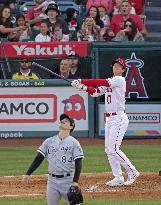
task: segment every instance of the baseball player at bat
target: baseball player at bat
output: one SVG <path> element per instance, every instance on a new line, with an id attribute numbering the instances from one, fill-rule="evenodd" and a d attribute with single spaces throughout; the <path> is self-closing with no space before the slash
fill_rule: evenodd
<path id="1" fill-rule="evenodd" d="M 126 69 L 125 59 L 119 58 L 112 62 L 113 74 L 113 78 L 103 79 L 96 79 L 82 80 L 80 79 L 72 81 L 71 85 L 79 90 L 83 90 L 89 93 L 93 97 L 98 97 L 105 94 L 105 106 L 106 112 L 104 113 L 105 117 L 105 151 L 107 154 L 110 166 L 111 166 L 112 172 L 115 178 L 105 184 L 109 186 L 116 186 L 125 185 L 127 186 L 133 184 L 137 178 L 140 174 L 124 153 L 120 150 L 120 146 L 122 142 L 123 138 L 128 126 L 129 122 L 127 115 L 125 112 L 125 101 L 126 83 L 125 79 L 122 75 Z M 128 174 L 128 178 L 125 182 L 122 173 L 121 166 L 124 167 Z M 90 87 L 92 86 L 99 86 L 96 88 Z"/>
<path id="2" fill-rule="evenodd" d="M 82 165 L 82 160 L 84 156 L 82 148 L 79 142 L 75 138 L 71 136 L 71 132 L 75 129 L 75 124 L 74 120 L 67 115 L 63 113 L 60 117 L 60 122 L 59 131 L 57 135 L 49 138 L 44 141 L 37 151 L 38 153 L 25 175 L 23 177 L 22 182 L 24 185 L 29 182 L 30 175 L 37 169 L 44 159 L 46 157 L 48 161 L 48 172 L 47 195 L 47 199 L 48 205 L 58 205 L 60 200 L 62 197 L 71 205 L 75 205 L 83 202 L 83 197 L 80 189 L 78 185 L 78 181 L 80 176 Z"/>

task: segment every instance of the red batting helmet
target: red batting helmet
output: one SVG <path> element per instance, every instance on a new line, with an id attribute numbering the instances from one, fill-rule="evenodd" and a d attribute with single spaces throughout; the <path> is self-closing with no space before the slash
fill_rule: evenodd
<path id="1" fill-rule="evenodd" d="M 124 59 L 122 58 L 117 58 L 116 60 L 112 62 L 112 66 L 116 63 L 117 63 L 121 64 L 124 70 L 126 69 L 126 64 Z"/>

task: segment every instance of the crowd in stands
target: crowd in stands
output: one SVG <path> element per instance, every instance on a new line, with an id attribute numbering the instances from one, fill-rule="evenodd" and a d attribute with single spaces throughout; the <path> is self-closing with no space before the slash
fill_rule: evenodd
<path id="1" fill-rule="evenodd" d="M 91 42 L 96 41 L 143 41 L 147 33 L 144 23 L 142 20 L 142 1 L 134 0 L 79 0 L 75 2 L 86 6 L 86 10 L 81 15 L 75 8 L 67 8 L 65 15 L 62 15 L 57 4 L 58 1 L 46 0 L 47 1 L 35 0 L 35 6 L 29 10 L 23 7 L 16 12 L 15 11 L 17 7 L 17 0 L 6 0 L 0 10 L 0 38 L 4 38 L 9 41 L 16 42 L 28 41 L 43 42 L 68 41 L 87 41 Z"/>
<path id="2" fill-rule="evenodd" d="M 66 79 L 74 79 L 83 78 L 83 79 L 92 77 L 91 76 L 91 70 L 88 70 L 84 72 L 80 63 L 79 57 L 75 56 L 69 56 L 68 58 L 64 58 L 60 60 L 61 61 L 53 64 L 50 68 L 53 72 L 57 74 Z M 31 58 L 27 58 L 22 60 L 19 63 L 19 70 L 16 71 L 13 75 L 8 78 L 11 78 L 13 80 L 17 80 L 42 79 L 61 79 L 58 76 L 51 74 L 47 76 L 45 74 L 45 77 L 41 71 L 37 69 L 33 69 L 31 62 Z M 37 72 L 38 70 L 39 72 L 39 73 Z"/>
<path id="3" fill-rule="evenodd" d="M 138 1 L 139 0 L 75 0 L 75 3 L 82 5 L 84 9 L 82 13 L 74 8 L 67 8 L 65 14 L 62 14 L 57 4 L 59 0 L 55 1 L 51 0 L 35 0 L 35 6 L 29 9 L 29 8 L 23 6 L 19 8 L 18 3 L 22 0 L 0 0 L 0 40 L 2 39 L 6 41 L 17 42 L 55 42 L 60 41 L 64 42 L 73 41 L 86 41 L 90 42 L 97 41 L 112 41 L 116 42 L 139 41 L 144 41 L 144 37 L 148 34 L 143 21 L 142 8 L 142 0 Z M 52 66 L 51 70 L 65 78 L 71 79 L 86 78 L 91 78 L 89 70 L 84 69 L 82 71 L 78 55 L 73 58 L 62 59 L 59 63 Z M 57 78 L 52 75 L 47 77 L 37 73 L 33 69 L 31 65 L 30 59 L 28 59 L 19 63 L 19 70 L 10 77 L 14 80 L 33 79 L 47 78 L 54 79 Z M 1 78 L 5 78 L 3 74 L 0 74 Z"/>

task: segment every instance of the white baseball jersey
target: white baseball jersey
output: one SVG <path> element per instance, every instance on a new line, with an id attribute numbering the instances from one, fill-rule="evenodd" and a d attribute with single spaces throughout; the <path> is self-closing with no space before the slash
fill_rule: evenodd
<path id="1" fill-rule="evenodd" d="M 125 78 L 121 76 L 114 76 L 116 77 L 108 78 L 107 80 L 111 87 L 101 86 L 97 88 L 99 89 L 101 94 L 105 94 L 105 108 L 106 112 L 110 113 L 115 112 L 119 113 L 124 112 L 125 108 L 125 101 L 126 83 Z"/>
<path id="2" fill-rule="evenodd" d="M 62 140 L 57 135 L 50 138 L 46 139 L 37 151 L 41 153 L 44 157 L 47 157 L 48 163 L 48 172 L 51 174 L 59 175 L 63 175 L 69 173 L 73 173 L 74 169 L 74 160 L 78 158 L 83 158 L 84 156 L 83 151 L 80 144 L 76 139 L 71 136 L 69 136 L 66 138 Z"/>

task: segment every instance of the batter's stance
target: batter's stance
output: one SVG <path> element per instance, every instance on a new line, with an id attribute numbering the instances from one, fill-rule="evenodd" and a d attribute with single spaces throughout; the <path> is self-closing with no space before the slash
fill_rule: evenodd
<path id="1" fill-rule="evenodd" d="M 38 149 L 38 153 L 36 157 L 25 175 L 22 180 L 23 183 L 28 183 L 29 177 L 36 169 L 47 156 L 48 164 L 48 173 L 47 196 L 48 205 L 58 205 L 61 197 L 68 201 L 67 194 L 71 186 L 78 186 L 78 182 L 81 171 L 82 163 L 82 159 L 84 156 L 83 151 L 78 141 L 69 134 L 74 130 L 75 125 L 74 120 L 67 115 L 63 113 L 60 117 L 60 124 L 59 131 L 58 135 L 52 137 L 45 140 L 42 144 Z"/>
<path id="2" fill-rule="evenodd" d="M 72 86 L 80 90 L 83 90 L 89 93 L 93 97 L 97 97 L 105 94 L 105 110 L 106 108 L 105 117 L 105 151 L 107 154 L 108 158 L 114 177 L 114 179 L 106 183 L 107 185 L 111 186 L 130 185 L 134 183 L 134 182 L 140 174 L 139 173 L 126 156 L 120 149 L 121 142 L 127 129 L 129 121 L 127 116 L 125 112 L 125 101 L 126 83 L 125 79 L 122 75 L 126 69 L 126 65 L 124 59 L 118 58 L 112 63 L 113 71 L 113 77 L 106 79 L 98 79 L 82 80 L 80 79 L 72 81 Z M 124 167 L 128 174 L 128 179 L 124 183 L 124 178 L 122 174 L 121 165 Z M 89 87 L 91 86 L 98 86 L 97 88 Z"/>

